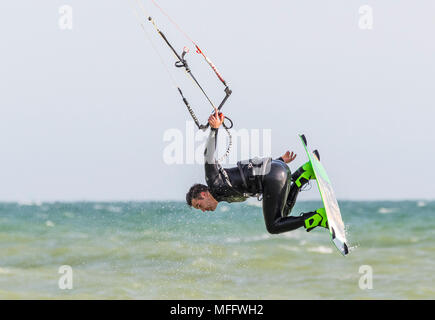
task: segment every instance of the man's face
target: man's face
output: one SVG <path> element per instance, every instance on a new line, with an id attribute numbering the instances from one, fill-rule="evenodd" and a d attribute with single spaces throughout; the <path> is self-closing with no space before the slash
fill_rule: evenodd
<path id="1" fill-rule="evenodd" d="M 207 211 L 213 211 L 215 210 L 217 206 L 217 202 L 213 199 L 209 192 L 201 192 L 200 194 L 202 198 L 203 199 L 197 198 L 192 199 L 192 207 L 193 207 L 200 210 L 204 212 Z"/>

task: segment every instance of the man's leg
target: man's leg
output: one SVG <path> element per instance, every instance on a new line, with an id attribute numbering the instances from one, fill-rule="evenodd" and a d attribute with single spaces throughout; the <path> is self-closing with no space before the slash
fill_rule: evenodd
<path id="1" fill-rule="evenodd" d="M 283 211 L 283 216 L 288 216 L 292 210 L 296 202 L 297 197 L 303 186 L 307 184 L 309 180 L 315 179 L 314 173 L 310 161 L 299 167 L 297 171 L 291 175 L 291 179 L 293 183 L 291 184 L 289 193 L 287 198 L 286 205 Z"/>
<path id="2" fill-rule="evenodd" d="M 305 219 L 302 216 L 298 217 L 283 217 L 283 211 L 286 206 L 286 202 L 289 194 L 291 180 L 290 177 L 290 170 L 284 163 L 272 162 L 270 172 L 263 178 L 263 211 L 266 227 L 269 233 L 276 234 L 293 230 L 304 226 Z"/>
<path id="3" fill-rule="evenodd" d="M 309 231 L 310 231 L 317 226 L 322 226 L 327 228 L 327 219 L 323 208 L 313 212 L 303 213 L 299 216 L 283 216 L 283 211 L 287 206 L 287 201 L 289 194 L 289 185 L 291 182 L 289 178 L 290 174 L 289 168 L 283 164 L 272 162 L 270 172 L 264 177 L 263 184 L 263 211 L 266 227 L 269 233 L 276 234 L 294 230 L 304 226 Z"/>

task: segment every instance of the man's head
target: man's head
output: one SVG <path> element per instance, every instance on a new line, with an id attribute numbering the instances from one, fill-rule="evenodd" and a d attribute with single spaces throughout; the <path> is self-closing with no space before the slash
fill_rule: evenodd
<path id="1" fill-rule="evenodd" d="M 188 205 L 197 209 L 204 211 L 214 211 L 218 205 L 218 201 L 211 195 L 207 186 L 200 184 L 196 184 L 191 187 L 189 191 L 186 195 L 186 201 Z"/>

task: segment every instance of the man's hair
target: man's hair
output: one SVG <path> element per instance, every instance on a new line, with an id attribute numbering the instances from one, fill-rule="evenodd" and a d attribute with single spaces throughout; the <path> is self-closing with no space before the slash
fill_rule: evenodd
<path id="1" fill-rule="evenodd" d="M 200 194 L 201 192 L 205 192 L 209 191 L 209 189 L 206 185 L 200 184 L 194 184 L 189 190 L 186 195 L 186 201 L 189 206 L 192 206 L 192 200 L 195 199 L 203 199 Z"/>

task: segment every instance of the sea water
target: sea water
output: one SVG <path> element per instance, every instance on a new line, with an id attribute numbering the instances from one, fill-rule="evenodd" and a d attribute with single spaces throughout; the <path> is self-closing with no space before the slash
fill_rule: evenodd
<path id="1" fill-rule="evenodd" d="M 260 201 L 232 204 L 220 203 L 215 212 L 203 212 L 189 208 L 182 202 L 136 202 L 96 203 L 88 202 L 66 203 L 0 203 L 0 299 L 435 299 L 435 201 L 369 202 L 339 201 L 350 247 L 350 254 L 344 258 L 334 246 L 326 229 L 318 228 L 308 233 L 303 228 L 279 235 L 268 234 L 265 228 Z M 297 202 L 292 214 L 296 215 L 320 207 L 321 202 Z M 64 275 L 62 266 L 69 266 L 70 289 L 61 286 Z"/>

